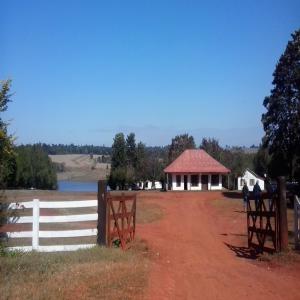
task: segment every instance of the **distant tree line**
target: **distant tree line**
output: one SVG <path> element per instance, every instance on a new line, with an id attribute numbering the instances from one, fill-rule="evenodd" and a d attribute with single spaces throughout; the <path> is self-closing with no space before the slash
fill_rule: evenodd
<path id="1" fill-rule="evenodd" d="M 39 143 L 38 145 L 40 146 L 43 151 L 50 155 L 67 154 L 87 154 L 106 155 L 111 155 L 111 147 L 104 146 L 85 145 L 63 144 L 53 144 Z M 26 146 L 30 146 L 29 143 L 28 145 L 24 145 Z"/>

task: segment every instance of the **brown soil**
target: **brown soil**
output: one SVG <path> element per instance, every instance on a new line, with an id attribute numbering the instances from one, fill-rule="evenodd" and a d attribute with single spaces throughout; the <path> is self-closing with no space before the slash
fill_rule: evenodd
<path id="1" fill-rule="evenodd" d="M 241 201 L 226 198 L 222 193 L 216 192 L 181 193 L 169 192 L 167 193 L 149 193 L 145 196 L 150 203 L 159 204 L 164 211 L 164 217 L 159 221 L 148 224 L 139 224 L 137 230 L 138 235 L 147 241 L 154 257 L 152 263 L 149 281 L 149 286 L 146 292 L 145 299 L 296 299 L 300 299 L 299 279 L 300 271 L 299 261 L 287 264 L 274 264 L 262 261 L 254 257 L 247 251 L 246 222 L 246 215 L 241 211 L 242 207 Z"/>

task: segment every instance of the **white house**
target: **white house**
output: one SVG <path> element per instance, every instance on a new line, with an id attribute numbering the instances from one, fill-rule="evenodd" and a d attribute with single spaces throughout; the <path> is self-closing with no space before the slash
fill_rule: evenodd
<path id="1" fill-rule="evenodd" d="M 241 191 L 244 185 L 244 182 L 246 182 L 248 187 L 249 191 L 253 191 L 253 188 L 256 182 L 258 181 L 259 187 L 260 185 L 261 190 L 264 190 L 265 188 L 264 178 L 261 177 L 256 174 L 251 170 L 247 168 L 244 173 L 242 177 L 238 177 L 237 182 L 237 189 Z"/>
<path id="2" fill-rule="evenodd" d="M 179 191 L 188 190 L 222 190 L 222 175 L 230 173 L 230 170 L 225 167 L 220 163 L 209 155 L 208 153 L 201 149 L 190 149 L 185 151 L 168 166 L 164 170 L 167 177 L 167 190 Z"/>

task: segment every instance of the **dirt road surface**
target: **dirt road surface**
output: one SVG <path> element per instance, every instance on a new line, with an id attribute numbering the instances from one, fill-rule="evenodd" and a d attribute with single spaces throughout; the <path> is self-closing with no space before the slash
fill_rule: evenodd
<path id="1" fill-rule="evenodd" d="M 220 209 L 213 204 L 215 199 L 220 199 L 220 206 L 225 200 L 223 194 L 218 192 L 200 193 L 181 193 L 170 192 L 147 194 L 147 201 L 160 204 L 164 211 L 164 217 L 159 221 L 151 224 L 139 225 L 137 229 L 138 235 L 147 241 L 154 257 L 151 268 L 149 285 L 146 295 L 146 299 L 156 300 L 165 299 L 300 299 L 300 271 L 299 264 L 277 266 L 247 258 L 246 243 L 246 215 L 240 211 L 242 207 L 240 202 L 236 199 L 236 208 L 224 209 L 220 216 Z M 237 252 L 242 256 L 238 257 Z"/>

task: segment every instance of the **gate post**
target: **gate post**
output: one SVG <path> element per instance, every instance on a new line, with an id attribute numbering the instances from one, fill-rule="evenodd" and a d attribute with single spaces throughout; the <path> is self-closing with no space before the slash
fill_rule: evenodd
<path id="1" fill-rule="evenodd" d="M 97 195 L 98 201 L 98 211 L 97 209 L 98 215 L 98 222 L 97 227 L 98 231 L 97 238 L 97 243 L 100 245 L 107 245 L 107 216 L 107 210 L 108 212 L 107 203 L 107 196 L 106 181 L 104 180 L 99 180 L 98 183 L 98 197 Z"/>
<path id="2" fill-rule="evenodd" d="M 279 239 L 279 251 L 284 251 L 288 250 L 288 232 L 287 215 L 286 194 L 286 184 L 285 177 L 281 176 L 277 178 L 278 190 L 278 200 L 277 207 L 278 211 Z"/>

